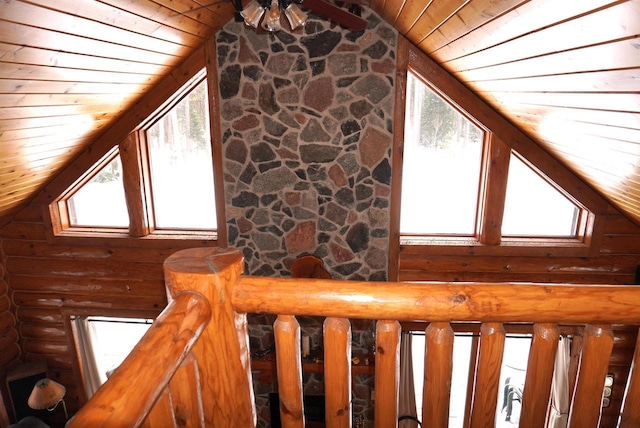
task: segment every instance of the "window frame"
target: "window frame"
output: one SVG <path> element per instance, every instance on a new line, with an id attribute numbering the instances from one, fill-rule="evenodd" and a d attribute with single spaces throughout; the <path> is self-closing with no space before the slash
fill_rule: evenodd
<path id="1" fill-rule="evenodd" d="M 148 115 L 118 144 L 112 147 L 90 168 L 49 205 L 49 218 L 51 222 L 52 239 L 79 238 L 133 238 L 153 241 L 172 240 L 198 240 L 215 241 L 220 245 L 226 245 L 226 222 L 224 206 L 224 198 L 222 153 L 217 115 L 217 75 L 208 64 L 204 64 L 193 71 L 173 93 Z M 146 144 L 146 133 L 148 129 L 203 81 L 207 83 L 208 113 L 213 168 L 214 194 L 216 205 L 217 229 L 190 229 L 170 228 L 156 229 L 153 218 L 153 203 L 151 196 L 150 164 Z M 67 201 L 75 192 L 90 180 L 109 162 L 119 155 L 122 163 L 126 203 L 130 222 L 129 227 L 71 226 L 70 219 Z"/>
<path id="2" fill-rule="evenodd" d="M 390 236 L 389 279 L 400 278 L 400 260 L 402 256 L 454 255 L 517 256 L 563 256 L 586 257 L 598 252 L 603 219 L 606 208 L 597 194 L 585 192 L 583 183 L 573 174 L 563 170 L 559 161 L 551 156 L 521 131 L 517 129 L 489 105 L 404 38 L 400 38 L 398 45 L 398 66 L 394 123 L 403 125 L 394 127 Z M 485 146 L 482 163 L 476 230 L 474 237 L 452 236 L 400 236 L 401 188 L 402 184 L 407 78 L 409 71 L 416 75 L 446 101 L 485 131 Z M 579 219 L 579 231 L 574 238 L 520 237 L 502 237 L 500 232 L 502 216 L 488 211 L 488 207 L 497 212 L 503 213 L 506 193 L 506 178 L 511 150 L 515 151 L 530 164 L 536 164 L 536 170 L 552 185 L 572 201 L 582 210 Z M 502 141 L 496 133 L 504 134 L 508 141 Z M 580 203 L 572 192 L 580 192 Z"/>

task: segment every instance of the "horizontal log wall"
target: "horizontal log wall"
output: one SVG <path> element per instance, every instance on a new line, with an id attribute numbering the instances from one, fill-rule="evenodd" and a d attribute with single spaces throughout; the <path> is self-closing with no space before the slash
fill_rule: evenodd
<path id="1" fill-rule="evenodd" d="M 113 239 L 105 238 L 79 239 L 69 246 L 68 240 L 49 242 L 46 231 L 47 223 L 42 217 L 45 207 L 35 204 L 20 212 L 15 219 L 0 231 L 2 247 L 7 256 L 2 268 L 6 268 L 11 300 L 7 292 L 7 282 L 0 282 L 0 331 L 5 324 L 15 332 L 1 337 L 12 338 L 14 344 L 6 347 L 0 346 L 1 367 L 18 355 L 22 348 L 24 361 L 46 360 L 49 371 L 48 375 L 67 387 L 65 399 L 70 413 L 75 412 L 85 400 L 80 380 L 75 349 L 69 333 L 68 319 L 70 315 L 148 316 L 155 317 L 167 304 L 162 264 L 169 255 L 183 248 L 211 245 L 211 242 L 198 241 Z M 8 306 L 11 302 L 17 323 Z M 18 347 L 18 332 L 21 343 Z"/>
<path id="2" fill-rule="evenodd" d="M 4 381 L 6 373 L 6 369 L 17 363 L 20 355 L 19 336 L 16 326 L 16 320 L 12 310 L 8 283 L 6 279 L 4 264 L 5 257 L 0 247 L 0 259 L 2 262 L 0 265 L 0 378 L 2 381 L 0 384 L 0 396 L 8 398 L 9 394 Z M 12 414 L 12 410 L 7 403 L 6 410 L 2 407 L 4 403 L 0 402 L 0 423 L 2 425 L 4 416 Z"/>

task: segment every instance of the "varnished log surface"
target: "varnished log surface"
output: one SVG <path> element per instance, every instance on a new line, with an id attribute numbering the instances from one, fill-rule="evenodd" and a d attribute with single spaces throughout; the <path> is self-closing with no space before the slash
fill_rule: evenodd
<path id="1" fill-rule="evenodd" d="M 301 346 L 300 327 L 294 316 L 288 315 L 279 315 L 274 324 L 274 333 L 276 344 L 278 388 L 280 404 L 280 415 L 282 426 L 286 428 L 304 427 L 303 389 L 302 380 Z"/>
<path id="2" fill-rule="evenodd" d="M 324 355 L 325 363 L 324 373 L 325 377 L 325 387 L 326 425 L 330 428 L 349 428 L 353 417 L 352 412 L 352 398 L 351 347 L 351 326 L 349 320 L 342 318 L 330 318 L 325 319 L 323 330 L 324 334 L 324 343 L 325 351 Z"/>
<path id="3" fill-rule="evenodd" d="M 520 428 L 533 428 L 543 426 L 547 418 L 549 401 L 554 370 L 554 364 L 559 338 L 558 330 L 556 324 L 535 324 L 534 329 L 532 343 L 527 366 L 535 369 L 527 369 L 523 394 L 520 421 Z"/>
<path id="4" fill-rule="evenodd" d="M 588 325 L 585 329 L 583 343 L 575 389 L 573 393 L 572 404 L 569 415 L 569 426 L 577 427 L 594 428 L 598 427 L 601 415 L 601 405 L 602 393 L 609 360 L 613 345 L 613 335 L 609 325 Z"/>
<path id="5" fill-rule="evenodd" d="M 231 300 L 231 290 L 243 270 L 242 256 L 237 250 L 225 249 L 194 248 L 180 251 L 168 258 L 164 264 L 167 289 L 170 295 L 174 296 L 183 290 L 194 290 L 204 295 L 209 301 L 212 307 L 211 324 L 214 328 L 206 329 L 192 351 L 198 360 L 201 376 L 205 425 L 216 427 L 253 427 L 256 422 L 256 415 L 252 385 L 246 314 L 235 312 Z M 279 313 L 290 313 L 290 311 L 283 311 Z"/>
<path id="6" fill-rule="evenodd" d="M 379 404 L 375 406 L 374 421 L 376 428 L 383 428 L 396 426 L 398 418 L 399 382 L 400 364 L 400 339 L 401 327 L 397 321 L 385 320 L 381 320 L 376 323 L 375 387 L 376 395 L 375 400 Z"/>
<path id="7" fill-rule="evenodd" d="M 640 336 L 639 334 L 634 354 L 628 382 L 626 387 L 625 396 L 622 406 L 620 421 L 620 428 L 632 428 L 640 425 L 640 341 Z"/>
<path id="8" fill-rule="evenodd" d="M 140 426 L 156 401 L 162 394 L 178 367 L 189 353 L 211 318 L 211 309 L 206 298 L 194 292 L 184 292 L 175 296 L 173 300 L 157 319 L 131 353 L 93 397 L 90 404 L 82 408 L 67 426 L 71 428 L 128 426 L 133 427 Z M 167 411 L 166 406 L 161 406 L 157 412 Z M 141 354 L 153 358 L 138 358 Z M 126 392 L 136 391 L 130 395 Z"/>
<path id="9" fill-rule="evenodd" d="M 474 381 L 470 428 L 484 428 L 494 426 L 496 413 L 500 373 L 505 340 L 505 330 L 501 323 L 484 323 L 481 328 L 476 375 Z"/>
<path id="10" fill-rule="evenodd" d="M 453 355 L 454 333 L 449 323 L 430 323 L 425 332 L 425 365 L 424 374 L 422 418 L 423 422 L 429 420 L 430 426 L 434 428 L 447 428 L 449 424 L 449 403 L 451 396 L 451 384 L 453 369 Z"/>
<path id="11" fill-rule="evenodd" d="M 503 284 L 423 283 L 415 283 L 398 285 L 393 283 L 375 284 L 366 282 L 307 279 L 278 279 L 242 276 L 234 288 L 232 295 L 234 307 L 241 312 L 256 312 L 279 313 L 287 311 L 302 315 L 345 316 L 354 318 L 373 319 L 379 317 L 402 320 L 533 322 L 584 323 L 588 322 L 635 323 L 640 322 L 640 289 L 634 286 L 589 286 L 526 284 Z"/>

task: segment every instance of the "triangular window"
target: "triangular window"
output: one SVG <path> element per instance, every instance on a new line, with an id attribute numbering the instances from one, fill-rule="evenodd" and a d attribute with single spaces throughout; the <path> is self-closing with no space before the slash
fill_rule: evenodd
<path id="1" fill-rule="evenodd" d="M 117 150 L 107 157 L 106 164 L 101 168 L 81 187 L 66 200 L 70 226 L 75 227 L 103 227 L 114 228 L 127 227 L 129 223 L 123 184 L 122 164 Z"/>
<path id="2" fill-rule="evenodd" d="M 576 237 L 580 208 L 546 180 L 535 170 L 512 152 L 510 161 L 502 229 L 502 236 L 569 237 Z"/>

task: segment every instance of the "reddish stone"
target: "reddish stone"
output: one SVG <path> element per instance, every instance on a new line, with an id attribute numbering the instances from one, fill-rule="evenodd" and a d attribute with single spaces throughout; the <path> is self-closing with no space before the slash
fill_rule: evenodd
<path id="1" fill-rule="evenodd" d="M 287 249 L 290 254 L 306 251 L 314 251 L 316 244 L 316 221 L 308 221 L 299 224 L 292 229 L 285 237 L 285 241 Z"/>
<path id="2" fill-rule="evenodd" d="M 386 155 L 391 146 L 391 137 L 390 135 L 372 127 L 368 127 L 361 138 L 360 149 L 362 164 L 370 168 L 378 164 Z"/>
<path id="3" fill-rule="evenodd" d="M 386 74 L 391 74 L 395 72 L 395 65 L 393 61 L 387 58 L 386 60 L 374 62 L 371 64 L 371 68 L 374 72 Z"/>
<path id="4" fill-rule="evenodd" d="M 257 92 L 254 86 L 255 85 L 249 84 L 251 83 L 247 83 L 243 86 L 242 91 L 242 98 L 252 100 L 256 100 L 258 96 Z"/>
<path id="5" fill-rule="evenodd" d="M 301 125 L 306 123 L 307 119 L 307 118 L 304 114 L 298 113 L 295 114 L 295 119 L 297 123 L 301 124 Z"/>
<path id="6" fill-rule="evenodd" d="M 240 37 L 240 46 L 238 58 L 238 62 L 242 64 L 247 63 L 254 63 L 259 64 L 261 59 L 255 54 L 247 43 L 246 39 L 244 37 Z"/>
<path id="7" fill-rule="evenodd" d="M 352 224 L 358 221 L 358 214 L 354 211 L 350 211 L 349 214 L 348 219 L 348 223 L 351 224 Z"/>
<path id="8" fill-rule="evenodd" d="M 296 192 L 287 192 L 285 195 L 285 202 L 291 206 L 299 205 L 301 201 L 300 193 Z"/>
<path id="9" fill-rule="evenodd" d="M 258 119 L 255 115 L 251 114 L 243 117 L 239 119 L 232 124 L 233 128 L 239 131 L 243 131 L 254 128 L 259 127 L 260 123 Z"/>
<path id="10" fill-rule="evenodd" d="M 334 92 L 334 85 L 331 77 L 322 77 L 320 78 L 309 82 L 303 96 L 303 101 L 305 106 L 320 112 L 324 111 L 333 104 Z"/>
<path id="11" fill-rule="evenodd" d="M 279 148 L 275 150 L 278 155 L 283 159 L 295 159 L 299 158 L 297 154 L 285 148 Z"/>
<path id="12" fill-rule="evenodd" d="M 331 241 L 330 246 L 331 252 L 334 258 L 337 262 L 342 263 L 352 260 L 356 256 L 349 249 L 341 246 Z"/>
<path id="13" fill-rule="evenodd" d="M 375 183 L 374 188 L 375 192 L 375 196 L 380 197 L 388 197 L 390 194 L 390 187 L 388 186 L 382 185 L 379 183 Z"/>
<path id="14" fill-rule="evenodd" d="M 251 230 L 253 226 L 251 222 L 245 218 L 242 217 L 237 220 L 237 223 L 238 229 L 241 233 L 245 233 Z"/>
<path id="15" fill-rule="evenodd" d="M 348 184 L 348 180 L 346 174 L 339 164 L 335 164 L 329 169 L 328 174 L 330 178 L 335 184 L 338 187 L 343 187 Z"/>
<path id="16" fill-rule="evenodd" d="M 340 45 L 337 49 L 338 52 L 353 52 L 358 51 L 362 48 L 359 45 L 355 44 L 345 44 L 347 43 Z"/>

